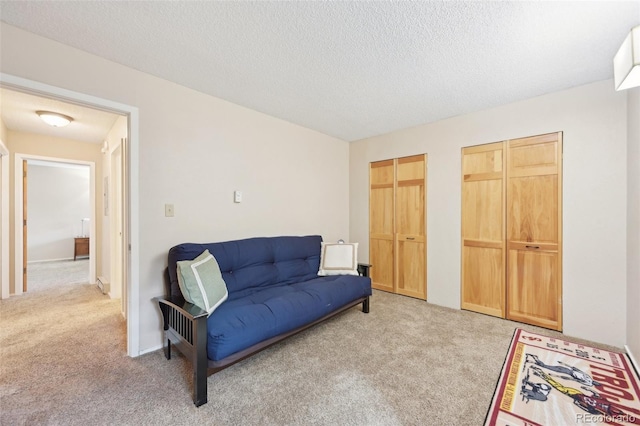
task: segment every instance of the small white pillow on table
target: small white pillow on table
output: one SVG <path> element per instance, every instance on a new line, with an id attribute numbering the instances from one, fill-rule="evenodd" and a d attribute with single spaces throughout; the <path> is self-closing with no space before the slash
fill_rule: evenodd
<path id="1" fill-rule="evenodd" d="M 321 242 L 321 249 L 320 267 L 318 273 L 319 276 L 335 275 L 359 275 L 357 268 L 358 264 L 357 259 L 357 253 L 358 243 L 329 243 Z"/>

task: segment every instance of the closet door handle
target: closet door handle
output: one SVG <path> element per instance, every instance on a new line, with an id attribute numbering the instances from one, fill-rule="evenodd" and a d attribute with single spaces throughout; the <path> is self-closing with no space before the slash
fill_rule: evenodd
<path id="1" fill-rule="evenodd" d="M 528 249 L 538 249 L 541 247 L 539 246 L 526 245 L 525 247 Z"/>
<path id="2" fill-rule="evenodd" d="M 415 240 L 415 237 L 407 237 L 406 240 Z"/>

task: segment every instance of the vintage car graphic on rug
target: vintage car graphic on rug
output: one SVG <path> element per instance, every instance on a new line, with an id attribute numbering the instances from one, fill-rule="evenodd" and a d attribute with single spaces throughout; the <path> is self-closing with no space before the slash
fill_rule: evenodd
<path id="1" fill-rule="evenodd" d="M 484 425 L 517 426 L 587 424 L 640 425 L 640 380 L 627 355 L 598 349 L 567 341 L 548 337 L 516 329 Z"/>

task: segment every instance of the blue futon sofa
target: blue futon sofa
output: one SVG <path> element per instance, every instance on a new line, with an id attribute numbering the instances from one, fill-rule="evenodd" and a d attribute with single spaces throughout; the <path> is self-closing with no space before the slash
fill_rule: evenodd
<path id="1" fill-rule="evenodd" d="M 265 237 L 206 244 L 185 243 L 171 248 L 168 257 L 168 293 L 166 298 L 157 298 L 163 317 L 166 344 L 165 355 L 170 360 L 172 344 L 192 362 L 194 378 L 193 399 L 197 407 L 207 402 L 207 377 L 281 340 L 362 302 L 362 312 L 369 312 L 369 297 L 372 293 L 367 265 L 358 265 L 359 275 L 340 275 L 318 276 L 322 238 L 318 236 L 288 236 L 284 237 Z M 193 260 L 206 250 L 210 251 L 217 261 L 228 291 L 228 298 L 207 318 L 207 312 L 183 299 L 177 277 L 177 261 Z"/>

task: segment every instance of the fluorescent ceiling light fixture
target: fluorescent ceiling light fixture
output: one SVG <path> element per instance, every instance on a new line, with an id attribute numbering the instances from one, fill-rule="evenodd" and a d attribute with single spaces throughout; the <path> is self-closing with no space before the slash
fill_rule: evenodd
<path id="1" fill-rule="evenodd" d="M 66 115 L 54 112 L 46 111 L 36 111 L 36 114 L 46 123 L 54 127 L 63 127 L 69 124 L 74 119 Z"/>
<path id="2" fill-rule="evenodd" d="M 635 26 L 625 39 L 614 58 L 614 82 L 616 90 L 623 90 L 635 87 L 640 86 L 640 26 Z"/>

